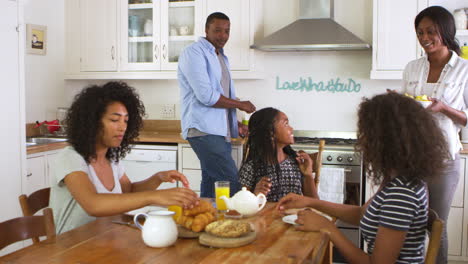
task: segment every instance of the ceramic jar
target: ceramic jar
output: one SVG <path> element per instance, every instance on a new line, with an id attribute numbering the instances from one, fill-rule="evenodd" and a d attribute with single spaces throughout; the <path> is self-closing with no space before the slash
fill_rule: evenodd
<path id="1" fill-rule="evenodd" d="M 172 217 L 175 213 L 172 211 L 151 211 L 147 213 L 141 213 L 134 216 L 134 220 L 135 224 L 138 228 L 142 230 L 142 237 L 145 244 L 150 247 L 157 247 L 155 248 L 167 247 L 175 243 L 177 239 L 178 234 L 177 227 Z M 145 222 L 143 226 L 139 224 L 138 219 L 141 216 L 145 218 Z"/>

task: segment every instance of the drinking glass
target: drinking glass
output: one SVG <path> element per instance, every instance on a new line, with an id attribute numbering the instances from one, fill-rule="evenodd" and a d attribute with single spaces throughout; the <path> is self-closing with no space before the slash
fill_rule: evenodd
<path id="1" fill-rule="evenodd" d="M 218 211 L 222 211 L 222 212 L 227 210 L 227 208 L 226 204 L 220 197 L 224 195 L 225 196 L 228 198 L 230 198 L 230 182 L 228 181 L 216 181 L 215 184 L 216 205 Z"/>

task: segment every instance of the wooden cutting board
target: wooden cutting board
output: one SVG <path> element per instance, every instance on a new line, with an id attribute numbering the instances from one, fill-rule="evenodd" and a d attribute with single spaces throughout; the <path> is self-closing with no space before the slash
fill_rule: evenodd
<path id="1" fill-rule="evenodd" d="M 204 232 L 195 232 L 179 225 L 177 225 L 178 233 L 178 237 L 181 238 L 197 238 Z"/>
<path id="2" fill-rule="evenodd" d="M 203 245 L 219 248 L 231 248 L 243 246 L 249 244 L 255 240 L 256 238 L 256 232 L 254 231 L 246 234 L 240 237 L 234 238 L 227 238 L 219 237 L 206 233 L 201 234 L 199 238 L 199 243 Z"/>

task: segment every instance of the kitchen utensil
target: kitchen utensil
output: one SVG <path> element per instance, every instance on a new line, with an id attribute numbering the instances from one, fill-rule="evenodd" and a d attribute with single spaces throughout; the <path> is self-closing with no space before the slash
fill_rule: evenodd
<path id="1" fill-rule="evenodd" d="M 112 223 L 124 225 L 126 225 L 130 227 L 137 228 L 137 227 L 134 223 L 130 222 L 119 221 L 117 220 L 113 220 Z"/>
<path id="2" fill-rule="evenodd" d="M 142 230 L 142 237 L 145 244 L 150 247 L 157 247 L 155 248 L 165 247 L 169 246 L 175 243 L 177 239 L 178 233 L 177 227 L 172 217 L 174 213 L 173 211 L 151 211 L 147 213 L 141 213 L 134 216 L 134 222 L 137 227 Z M 145 222 L 143 226 L 138 222 L 138 218 L 142 216 L 142 217 L 146 218 Z"/>
<path id="3" fill-rule="evenodd" d="M 242 190 L 238 192 L 231 198 L 225 196 L 221 196 L 220 199 L 224 200 L 229 210 L 235 210 L 246 217 L 254 215 L 264 207 L 267 201 L 265 196 L 262 192 L 256 196 L 252 193 L 245 188 L 247 187 L 242 187 Z"/>

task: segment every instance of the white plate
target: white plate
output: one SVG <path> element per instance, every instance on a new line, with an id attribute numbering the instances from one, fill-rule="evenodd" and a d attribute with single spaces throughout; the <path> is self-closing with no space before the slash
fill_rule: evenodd
<path id="1" fill-rule="evenodd" d="M 150 211 L 161 210 L 162 210 L 166 211 L 167 209 L 166 207 L 154 206 L 146 206 L 144 207 L 130 211 L 125 213 L 126 215 L 130 215 L 133 216 L 140 213 L 146 213 Z"/>
<path id="2" fill-rule="evenodd" d="M 290 214 L 292 215 L 287 215 L 282 218 L 282 221 L 289 224 L 296 225 L 300 225 L 294 222 L 297 220 L 297 215 L 295 214 Z"/>
<path id="3" fill-rule="evenodd" d="M 297 218 L 297 212 L 304 210 L 311 210 L 320 215 L 326 218 L 331 221 L 332 221 L 332 217 L 318 210 L 311 208 L 295 208 L 293 209 L 289 209 L 285 211 L 286 214 L 293 215 Z"/>

